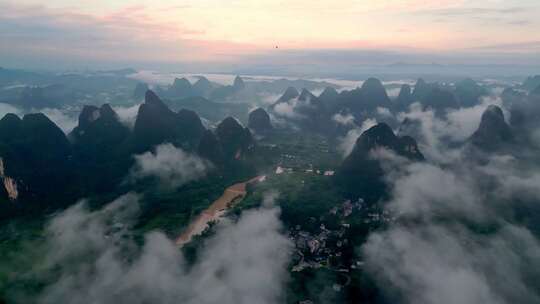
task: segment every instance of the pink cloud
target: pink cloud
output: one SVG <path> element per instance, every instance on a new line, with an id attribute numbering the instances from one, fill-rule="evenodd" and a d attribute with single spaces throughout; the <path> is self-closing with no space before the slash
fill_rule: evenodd
<path id="1" fill-rule="evenodd" d="M 163 22 L 157 20 L 147 12 L 145 6 L 136 6 L 126 7 L 103 16 L 98 16 L 62 10 L 54 10 L 39 6 L 26 6 L 0 5 L 0 21 L 7 20 L 15 26 L 20 25 L 28 30 L 28 33 L 15 34 L 8 37 L 1 37 L 5 42 L 4 47 L 0 47 L 1 52 L 19 52 L 40 54 L 45 58 L 49 55 L 65 55 L 79 59 L 112 60 L 116 59 L 142 61 L 219 61 L 233 60 L 238 55 L 256 51 L 257 47 L 247 44 L 241 44 L 224 41 L 207 41 L 190 38 L 204 32 L 192 29 L 179 23 Z"/>

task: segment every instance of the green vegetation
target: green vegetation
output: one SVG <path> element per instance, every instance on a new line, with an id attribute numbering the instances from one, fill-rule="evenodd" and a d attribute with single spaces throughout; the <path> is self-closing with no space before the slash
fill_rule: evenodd
<path id="1" fill-rule="evenodd" d="M 260 207 L 265 195 L 273 190 L 281 193 L 275 203 L 281 207 L 281 219 L 284 224 L 284 231 L 297 241 L 304 234 L 315 240 L 325 234 L 325 248 L 319 252 L 311 252 L 305 247 L 295 248 L 291 265 L 291 269 L 305 259 L 310 265 L 292 273 L 288 286 L 287 303 L 294 303 L 304 299 L 320 300 L 339 300 L 352 291 L 348 286 L 351 277 L 337 271 L 354 264 L 355 250 L 364 240 L 369 231 L 377 229 L 378 224 L 364 222 L 364 211 L 356 210 L 346 218 L 341 215 L 345 199 L 333 176 L 324 176 L 325 171 L 335 171 L 342 160 L 332 141 L 323 136 L 312 133 L 290 133 L 274 130 L 258 141 L 256 146 L 246 152 L 245 159 L 232 164 L 226 163 L 203 179 L 172 189 L 164 188 L 156 178 L 147 178 L 128 185 L 122 180 L 116 180 L 115 185 L 96 193 L 86 186 L 89 199 L 88 204 L 92 210 L 99 208 L 123 194 L 131 191 L 140 195 L 140 214 L 130 233 L 138 245 L 142 245 L 146 232 L 160 230 L 172 239 L 176 238 L 188 224 L 222 194 L 225 189 L 234 183 L 247 180 L 257 175 L 266 173 L 266 181 L 248 186 L 248 195 L 230 210 L 229 216 L 238 215 L 244 210 Z M 30 299 L 41 292 L 55 276 L 54 270 L 39 271 L 43 264 L 44 228 L 47 218 L 38 215 L 34 218 L 21 218 L 16 221 L 0 223 L 0 299 L 11 299 L 26 296 Z M 206 239 L 216 231 L 212 225 L 203 235 L 195 237 L 192 242 L 183 247 L 182 251 L 189 264 L 194 264 Z M 114 164 L 110 170 L 119 170 L 110 175 L 122 176 L 121 172 L 130 167 L 132 160 L 125 160 L 126 163 Z M 108 168 L 93 170 L 87 172 L 97 176 Z M 285 169 L 281 175 L 273 173 L 278 165 Z M 336 291 L 333 285 L 344 286 L 342 291 Z M 350 239 L 350 243 L 342 244 L 341 239 Z M 14 290 L 21 294 L 8 294 Z M 132 253 L 126 252 L 128 260 Z"/>
<path id="2" fill-rule="evenodd" d="M 298 172 L 286 173 L 278 175 L 274 174 L 268 175 L 266 181 L 255 186 L 246 198 L 234 207 L 232 211 L 237 214 L 246 209 L 257 207 L 261 204 L 264 195 L 271 191 L 276 191 L 280 194 L 275 203 L 282 208 L 281 218 L 287 227 L 294 227 L 297 225 L 301 225 L 303 229 L 314 230 L 318 228 L 317 224 L 320 217 L 329 212 L 331 208 L 342 202 L 341 198 L 333 186 L 332 178 L 314 173 Z M 310 217 L 318 220 L 309 222 Z"/>
<path id="3" fill-rule="evenodd" d="M 43 282 L 37 278 L 37 271 L 43 260 L 43 248 L 45 245 L 43 239 L 43 225 L 46 218 L 18 218 L 0 225 L 0 301 L 4 299 L 17 298 L 22 300 L 30 298 L 41 290 Z"/>
<path id="4" fill-rule="evenodd" d="M 308 169 L 311 167 L 322 170 L 334 170 L 342 160 L 341 156 L 336 149 L 336 144 L 326 137 L 320 134 L 305 132 L 276 131 L 261 140 L 258 145 L 273 147 L 275 155 L 279 155 L 278 162 L 284 167 L 302 170 Z"/>
<path id="5" fill-rule="evenodd" d="M 223 192 L 232 182 L 219 176 L 213 176 L 203 180 L 191 183 L 174 191 L 166 191 L 147 184 L 138 185 L 143 190 L 143 198 L 141 204 L 142 208 L 138 223 L 135 227 L 140 234 L 155 230 L 159 230 L 165 233 L 172 238 L 176 238 L 192 219 L 193 219 L 204 210 L 216 199 L 221 196 Z"/>

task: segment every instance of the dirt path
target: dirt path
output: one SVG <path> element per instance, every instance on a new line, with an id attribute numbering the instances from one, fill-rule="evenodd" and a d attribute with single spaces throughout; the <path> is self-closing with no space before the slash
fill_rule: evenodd
<path id="1" fill-rule="evenodd" d="M 259 181 L 263 176 L 258 176 L 247 181 L 235 184 L 227 188 L 222 195 L 216 200 L 193 221 L 189 224 L 187 228 L 176 240 L 176 245 L 181 246 L 191 241 L 193 237 L 201 234 L 208 226 L 209 222 L 217 221 L 225 214 L 226 210 L 243 199 L 247 193 L 246 188 L 247 184 Z"/>

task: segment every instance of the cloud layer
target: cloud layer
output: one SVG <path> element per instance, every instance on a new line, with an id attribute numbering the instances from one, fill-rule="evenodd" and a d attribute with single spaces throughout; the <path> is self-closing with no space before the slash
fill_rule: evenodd
<path id="1" fill-rule="evenodd" d="M 442 117 L 437 116 L 433 110 L 424 108 L 420 103 L 415 103 L 411 105 L 408 111 L 397 114 L 398 121 L 402 121 L 408 119 L 414 127 L 406 133 L 411 132 L 415 134 L 404 134 L 413 136 L 417 140 L 422 151 L 425 156 L 432 161 L 439 162 L 456 157 L 457 151 L 448 148 L 448 143 L 461 143 L 471 136 L 478 127 L 484 110 L 490 105 L 496 105 L 502 107 L 505 114 L 505 119 L 509 117 L 508 111 L 505 110 L 499 97 L 483 97 L 478 105 L 471 107 L 452 109 L 448 109 Z"/>
<path id="2" fill-rule="evenodd" d="M 224 303 L 260 303 L 264 304 L 279 303 L 283 300 L 283 285 L 288 277 L 286 269 L 292 244 L 281 232 L 282 227 L 279 218 L 279 209 L 271 206 L 243 213 L 237 222 L 227 221 L 218 224 L 217 231 L 203 246 L 194 265 L 187 265 L 178 248 L 160 232 L 153 232 L 146 235 L 141 249 L 135 245 L 129 227 L 134 222 L 138 207 L 138 197 L 132 193 L 119 198 L 101 210 L 89 211 L 83 201 L 53 218 L 47 228 L 46 271 L 54 270 L 59 277 L 46 287 L 40 298 L 40 303 L 80 303 L 81 299 L 89 303 Z"/>
<path id="3" fill-rule="evenodd" d="M 191 181 L 204 177 L 211 166 L 211 164 L 195 155 L 188 154 L 181 149 L 175 147 L 169 143 L 156 146 L 154 152 L 146 152 L 142 154 L 134 156 L 135 160 L 135 164 L 131 172 L 130 177 L 134 180 L 150 177 L 154 177 L 158 179 L 163 186 L 172 188 L 181 186 Z"/>
<path id="4" fill-rule="evenodd" d="M 35 113 L 40 112 L 44 114 L 60 128 L 66 134 L 72 131 L 74 127 L 78 124 L 77 118 L 69 111 L 65 109 L 46 108 L 40 109 L 32 109 L 28 111 L 24 111 L 18 107 L 8 104 L 0 103 L 0 119 L 4 117 L 6 114 L 11 113 L 15 114 L 21 117 L 25 114 L 31 113 Z"/>
<path id="5" fill-rule="evenodd" d="M 537 187 L 540 175 L 536 162 L 526 159 L 517 159 L 508 155 L 486 155 L 481 163 L 469 159 L 465 150 L 458 149 L 450 153 L 443 147 L 435 148 L 429 144 L 438 145 L 447 132 L 457 132 L 455 128 L 444 131 L 440 130 L 432 115 L 422 112 L 424 133 L 434 138 L 424 142 L 424 146 L 443 155 L 454 155 L 439 162 L 437 158 L 421 163 L 405 163 L 397 157 L 386 157 L 387 179 L 392 189 L 390 199 L 383 204 L 394 219 L 386 229 L 371 234 L 361 249 L 367 271 L 372 274 L 387 297 L 395 302 L 414 303 L 533 303 L 540 300 L 540 291 L 536 282 L 540 275 L 540 242 L 533 232 L 538 219 L 531 215 L 531 220 L 519 221 L 518 210 L 537 210 L 536 204 L 540 199 L 540 191 Z M 478 119 L 475 108 L 457 110 L 454 122 L 444 121 L 445 126 L 475 124 Z M 399 162 L 393 166 L 388 163 L 393 161 Z"/>
<path id="6" fill-rule="evenodd" d="M 345 116 L 341 115 L 335 116 L 333 117 L 334 121 L 335 121 L 346 126 L 353 126 L 353 128 L 348 131 L 346 135 L 337 139 L 339 140 L 338 149 L 342 154 L 344 158 L 348 156 L 352 151 L 357 140 L 362 134 L 362 133 L 366 131 L 377 124 L 377 120 L 369 118 L 363 121 L 360 127 L 355 125 L 353 119 L 352 115 Z"/>

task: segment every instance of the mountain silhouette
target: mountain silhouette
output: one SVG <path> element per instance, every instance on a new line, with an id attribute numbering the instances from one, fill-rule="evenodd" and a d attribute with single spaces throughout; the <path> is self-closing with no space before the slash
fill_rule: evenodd
<path id="1" fill-rule="evenodd" d="M 150 149 L 154 146 L 165 142 L 169 142 L 177 146 L 185 148 L 189 150 L 195 149 L 205 129 L 200 119 L 196 113 L 186 110 L 182 110 L 178 113 L 172 112 L 155 93 L 149 90 L 146 94 L 145 102 L 140 106 L 135 123 L 133 133 L 133 141 L 135 150 L 139 152 L 146 151 Z"/>
<path id="2" fill-rule="evenodd" d="M 414 161 L 423 161 L 424 157 L 418 148 L 416 141 L 412 137 L 406 136 L 400 137 L 396 136 L 392 130 L 387 124 L 380 123 L 366 131 L 358 138 L 352 151 L 343 162 L 339 168 L 336 180 L 346 191 L 350 196 L 359 197 L 373 201 L 380 199 L 386 191 L 386 184 L 383 178 L 384 174 L 382 167 L 381 160 L 376 158 L 371 154 L 382 148 L 394 153 L 399 156 L 407 158 Z"/>
<path id="3" fill-rule="evenodd" d="M 224 156 L 227 161 L 232 160 L 237 160 L 242 159 L 247 151 L 253 146 L 254 142 L 253 138 L 249 129 L 245 128 L 233 117 L 226 117 L 217 127 L 215 133 L 223 151 Z"/>
<path id="4" fill-rule="evenodd" d="M 248 120 L 248 127 L 252 130 L 253 130 L 257 133 L 262 134 L 266 133 L 272 130 L 273 128 L 271 123 L 269 114 L 262 108 L 258 108 L 250 112 Z"/>
<path id="5" fill-rule="evenodd" d="M 506 123 L 502 109 L 500 107 L 493 105 L 489 105 L 482 115 L 480 124 L 478 128 L 469 139 L 470 143 L 481 150 L 490 152 L 497 151 L 504 148 L 508 144 L 514 141 L 514 136 L 510 126 Z"/>

